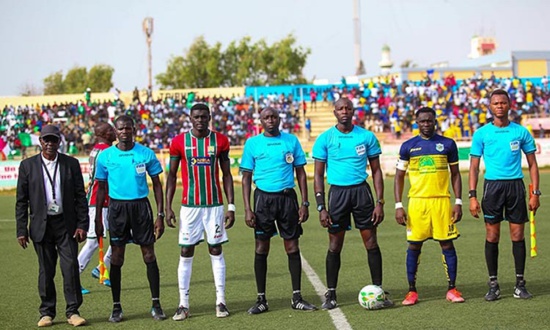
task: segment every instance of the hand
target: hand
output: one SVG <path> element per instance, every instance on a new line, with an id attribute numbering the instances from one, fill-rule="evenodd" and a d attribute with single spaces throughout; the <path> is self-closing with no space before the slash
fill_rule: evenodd
<path id="1" fill-rule="evenodd" d="M 326 209 L 323 209 L 323 210 L 319 212 L 319 216 L 320 222 L 322 227 L 327 228 L 328 228 L 332 225 L 332 221 L 328 212 Z"/>
<path id="2" fill-rule="evenodd" d="M 299 217 L 298 222 L 299 224 L 303 223 L 307 221 L 309 217 L 309 210 L 307 206 L 302 205 L 299 210 Z"/>
<path id="3" fill-rule="evenodd" d="M 163 217 L 159 216 L 157 216 L 157 218 L 155 222 L 154 227 L 155 240 L 157 240 L 161 238 L 163 234 L 165 229 Z"/>
<path id="4" fill-rule="evenodd" d="M 455 204 L 453 208 L 452 223 L 456 223 L 460 222 L 463 214 L 462 211 L 462 206 L 457 204 Z"/>
<path id="5" fill-rule="evenodd" d="M 226 211 L 225 216 L 225 229 L 229 229 L 234 225 L 235 217 L 235 211 Z"/>
<path id="6" fill-rule="evenodd" d="M 395 218 L 398 224 L 403 225 L 401 226 L 406 226 L 407 222 L 407 215 L 405 210 L 403 209 L 405 208 L 397 208 L 395 211 Z"/>
<path id="7" fill-rule="evenodd" d="M 255 218 L 255 214 L 249 209 L 247 210 L 245 210 L 245 222 L 247 226 L 251 228 L 255 228 L 255 223 L 256 225 Z"/>
<path id="8" fill-rule="evenodd" d="M 536 212 L 540 206 L 540 200 L 538 195 L 531 195 L 528 205 L 529 211 L 533 211 L 536 216 Z"/>
<path id="9" fill-rule="evenodd" d="M 18 242 L 23 249 L 26 249 L 29 243 L 28 236 L 21 236 L 17 238 L 18 240 Z"/>
<path id="10" fill-rule="evenodd" d="M 481 213 L 481 209 L 476 197 L 473 197 L 469 199 L 469 209 L 472 216 L 476 218 L 479 218 L 479 213 Z"/>
<path id="11" fill-rule="evenodd" d="M 174 213 L 172 209 L 171 208 L 167 208 L 165 211 L 166 215 L 166 222 L 167 226 L 171 228 L 175 228 L 176 218 Z"/>
<path id="12" fill-rule="evenodd" d="M 384 219 L 384 214 L 383 205 L 379 203 L 376 203 L 375 209 L 374 209 L 372 217 L 372 220 L 371 220 L 375 226 L 379 225 Z"/>
<path id="13" fill-rule="evenodd" d="M 101 215 L 97 216 L 97 212 L 96 214 L 95 223 L 95 227 L 96 237 L 103 237 L 104 235 L 104 228 L 102 219 Z"/>
<path id="14" fill-rule="evenodd" d="M 77 228 L 73 236 L 73 238 L 75 238 L 78 243 L 79 243 L 83 242 L 86 238 L 87 236 L 87 232 L 84 230 L 80 228 Z"/>

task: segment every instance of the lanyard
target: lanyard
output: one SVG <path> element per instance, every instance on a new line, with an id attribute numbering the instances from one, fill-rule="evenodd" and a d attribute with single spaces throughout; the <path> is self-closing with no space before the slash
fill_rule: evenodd
<path id="1" fill-rule="evenodd" d="M 59 160 L 57 160 L 55 165 L 53 179 L 52 178 L 50 175 L 49 171 L 44 162 L 42 158 L 41 157 L 41 162 L 46 172 L 48 179 L 52 186 L 52 196 L 55 204 L 56 200 L 56 196 L 55 183 L 57 172 L 58 167 L 59 163 Z"/>

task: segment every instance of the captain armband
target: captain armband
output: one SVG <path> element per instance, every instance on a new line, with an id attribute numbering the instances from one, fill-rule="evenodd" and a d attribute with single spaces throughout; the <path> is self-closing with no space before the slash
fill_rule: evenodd
<path id="1" fill-rule="evenodd" d="M 396 166 L 397 169 L 402 171 L 406 171 L 408 167 L 409 161 L 404 160 L 400 159 L 398 159 Z"/>

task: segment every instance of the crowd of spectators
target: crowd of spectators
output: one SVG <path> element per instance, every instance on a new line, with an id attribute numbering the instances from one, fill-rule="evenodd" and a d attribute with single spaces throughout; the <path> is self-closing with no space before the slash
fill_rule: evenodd
<path id="1" fill-rule="evenodd" d="M 375 132 L 393 132 L 397 138 L 402 132 L 411 131 L 415 134 L 418 128 L 414 120 L 414 111 L 423 106 L 429 106 L 436 110 L 439 130 L 446 136 L 457 139 L 469 138 L 475 130 L 491 120 L 491 114 L 488 109 L 490 92 L 494 89 L 501 88 L 509 93 L 511 100 L 511 108 L 510 115 L 511 119 L 519 123 L 528 116 L 543 117 L 550 115 L 550 92 L 548 88 L 548 77 L 544 77 L 536 84 L 528 80 L 521 80 L 516 77 L 501 79 L 491 75 L 487 79 L 476 73 L 470 78 L 458 82 L 452 74 L 441 80 L 435 80 L 428 76 L 422 81 L 414 82 L 388 78 L 387 81 L 376 83 L 371 80 L 362 81 L 357 87 L 333 87 L 328 93 L 330 98 L 335 100 L 343 96 L 351 99 L 356 110 L 355 123 Z"/>
<path id="2" fill-rule="evenodd" d="M 75 153 L 85 153 L 90 150 L 93 142 L 92 134 L 95 123 L 102 121 L 111 122 L 117 115 L 125 113 L 136 119 L 137 141 L 155 150 L 168 148 L 173 136 L 192 128 L 188 117 L 190 107 L 196 102 L 206 102 L 212 107 L 212 128 L 228 136 L 232 145 L 242 145 L 248 137 L 258 134 L 261 130 L 258 110 L 271 105 L 281 112 L 281 131 L 295 133 L 302 129 L 306 112 L 306 103 L 295 100 L 292 95 L 279 94 L 260 95 L 256 101 L 251 97 L 240 96 L 224 97 L 202 97 L 192 92 L 178 99 L 172 98 L 153 100 L 151 92 L 142 103 L 136 92 L 132 101 L 125 105 L 118 97 L 110 101 L 95 102 L 88 98 L 76 103 L 68 103 L 19 106 L 5 106 L 0 113 L 0 130 L 2 141 L 13 149 L 21 149 L 24 157 L 25 149 L 37 144 L 37 136 L 43 124 L 56 123 L 61 127 L 64 136 L 62 146 L 64 152 Z M 504 88 L 511 97 L 511 118 L 520 123 L 523 115 L 546 116 L 550 113 L 550 94 L 547 77 L 543 77 L 538 84 L 516 78 L 499 79 L 493 76 L 487 78 L 474 74 L 471 78 L 458 81 L 451 75 L 442 80 L 435 80 L 428 76 L 421 82 L 403 81 L 393 78 L 380 82 L 365 79 L 358 85 L 348 87 L 344 81 L 341 85 L 319 91 L 311 90 L 308 113 L 315 110 L 318 100 L 327 104 L 342 97 L 350 97 L 356 110 L 355 123 L 375 132 L 393 132 L 398 139 L 402 132 L 417 131 L 413 112 L 421 106 L 430 106 L 436 110 L 439 130 L 442 134 L 457 139 L 470 137 L 476 129 L 491 120 L 491 114 L 488 109 L 490 91 L 496 88 Z"/>
<path id="3" fill-rule="evenodd" d="M 68 103 L 19 106 L 5 106 L 0 113 L 0 126 L 1 138 L 13 149 L 20 149 L 24 158 L 26 149 L 38 143 L 38 133 L 43 125 L 53 123 L 59 125 L 63 134 L 62 151 L 73 154 L 86 153 L 92 148 L 93 126 L 100 121 L 111 122 L 120 114 L 130 115 L 136 120 L 137 134 L 136 141 L 156 150 L 168 148 L 172 138 L 178 134 L 190 130 L 192 126 L 189 120 L 189 108 L 196 102 L 208 103 L 212 109 L 212 128 L 228 136 L 232 145 L 242 145 L 247 137 L 260 133 L 261 126 L 257 109 L 272 106 L 281 112 L 281 131 L 295 133 L 301 129 L 299 105 L 291 96 L 261 96 L 256 103 L 253 99 L 242 96 L 222 97 L 201 97 L 192 92 L 178 99 L 170 98 L 154 100 L 149 93 L 146 101 L 141 102 L 137 94 L 129 104 L 125 104 L 119 99 L 97 102 L 83 100 L 76 103 Z"/>

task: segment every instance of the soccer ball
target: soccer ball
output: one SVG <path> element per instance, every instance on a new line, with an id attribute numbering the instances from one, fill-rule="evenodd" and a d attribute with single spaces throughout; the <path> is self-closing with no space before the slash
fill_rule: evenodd
<path id="1" fill-rule="evenodd" d="M 382 308 L 386 297 L 384 291 L 381 287 L 374 285 L 367 285 L 360 290 L 358 297 L 359 304 L 366 309 L 370 310 L 374 310 Z"/>

